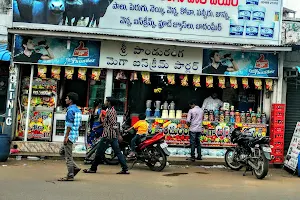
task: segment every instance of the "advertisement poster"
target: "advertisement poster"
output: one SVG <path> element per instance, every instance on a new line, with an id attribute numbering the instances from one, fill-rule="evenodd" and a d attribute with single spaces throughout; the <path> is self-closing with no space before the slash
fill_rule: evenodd
<path id="1" fill-rule="evenodd" d="M 267 44 L 280 45 L 280 40 L 281 18 L 282 0 L 171 0 L 153 0 L 149 1 L 141 0 L 96 0 L 92 1 L 84 0 L 71 1 L 57 0 L 40 1 L 36 0 L 23 1 L 19 0 L 13 0 L 13 27 L 24 27 L 28 23 L 34 24 L 34 29 L 56 30 L 91 33 L 118 35 L 136 37 L 143 37 L 185 40 L 210 42 L 259 44 L 260 45 Z"/>
<path id="2" fill-rule="evenodd" d="M 298 122 L 294 131 L 294 133 L 289 147 L 288 152 L 286 156 L 286 160 L 284 161 L 284 165 L 290 169 L 294 171 L 296 171 L 298 163 L 298 156 L 300 152 L 300 122 Z"/>
<path id="3" fill-rule="evenodd" d="M 17 35 L 15 39 L 14 57 L 13 59 L 15 63 L 27 63 L 49 65 L 67 66 L 88 67 L 99 67 L 100 49 L 100 42 L 96 42 L 75 40 L 71 40 L 52 38 L 35 37 L 23 36 Z"/>
<path id="4" fill-rule="evenodd" d="M 104 68 L 117 69 L 140 71 L 161 72 L 169 73 L 190 74 L 200 74 L 202 66 L 202 56 L 203 52 L 202 49 L 196 48 L 173 46 L 158 45 L 138 43 L 131 43 L 112 41 L 103 41 L 101 45 L 101 55 L 100 66 Z"/>
<path id="5" fill-rule="evenodd" d="M 250 77 L 273 78 L 278 78 L 278 56 L 271 53 L 264 53 L 232 51 L 222 50 L 223 51 L 211 50 L 204 50 L 203 57 L 203 65 L 202 72 L 203 74 L 220 75 L 234 76 L 245 77 Z"/>
<path id="6" fill-rule="evenodd" d="M 31 111 L 30 114 L 29 122 L 28 139 L 38 139 L 49 140 L 51 139 L 52 129 L 52 116 L 53 116 L 52 112 L 46 111 Z M 26 114 L 25 110 L 22 114 L 22 118 L 21 120 L 21 115 L 18 116 L 19 127 L 18 128 L 17 137 L 22 138 L 24 137 L 25 126 L 26 118 Z"/>

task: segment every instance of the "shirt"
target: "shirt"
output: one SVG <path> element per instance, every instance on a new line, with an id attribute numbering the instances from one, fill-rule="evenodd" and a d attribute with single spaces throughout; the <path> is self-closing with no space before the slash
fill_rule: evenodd
<path id="1" fill-rule="evenodd" d="M 137 134 L 141 135 L 143 134 L 147 134 L 148 132 L 148 127 L 149 127 L 148 123 L 144 120 L 140 120 L 134 124 L 133 127 L 135 129 L 137 129 Z"/>
<path id="2" fill-rule="evenodd" d="M 187 122 L 191 123 L 190 124 L 190 128 L 188 129 L 192 132 L 202 132 L 202 123 L 204 111 L 198 106 L 195 106 L 195 107 L 189 110 L 187 118 Z"/>
<path id="3" fill-rule="evenodd" d="M 203 103 L 202 108 L 203 110 L 207 110 L 210 111 L 210 110 L 214 111 L 219 109 L 223 104 L 223 102 L 222 101 L 218 99 L 214 99 L 210 96 L 211 97 L 206 98 Z"/>
<path id="4" fill-rule="evenodd" d="M 112 107 L 107 109 L 103 124 L 103 128 L 104 128 L 102 137 L 110 139 L 117 138 L 117 133 L 116 129 L 118 128 L 117 119 L 117 113 L 113 106 Z"/>
<path id="5" fill-rule="evenodd" d="M 224 65 L 221 63 L 218 64 L 220 65 L 216 68 L 211 65 L 213 64 L 211 64 L 204 68 L 202 72 L 206 74 L 224 74 L 227 70 L 228 66 Z"/>
<path id="6" fill-rule="evenodd" d="M 73 143 L 74 143 L 77 141 L 79 134 L 79 129 L 81 125 L 82 118 L 82 114 L 81 112 L 75 104 L 71 105 L 67 108 L 66 120 L 65 123 L 65 128 L 64 137 L 66 134 L 67 128 L 69 127 L 71 128 L 68 139 Z"/>
<path id="7" fill-rule="evenodd" d="M 32 53 L 30 57 L 26 56 L 23 52 L 19 54 L 14 57 L 14 61 L 17 62 L 23 62 L 34 63 L 38 63 L 38 62 L 41 58 L 44 55 L 40 53 L 32 52 Z"/>

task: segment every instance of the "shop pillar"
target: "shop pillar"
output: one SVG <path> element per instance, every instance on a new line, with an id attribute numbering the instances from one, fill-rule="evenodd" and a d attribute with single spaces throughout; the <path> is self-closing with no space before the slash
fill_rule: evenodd
<path id="1" fill-rule="evenodd" d="M 11 139 L 13 137 L 15 130 L 15 121 L 17 109 L 17 94 L 19 82 L 19 66 L 14 64 L 13 63 L 10 67 L 9 72 L 9 81 L 7 93 L 6 113 L 5 115 L 4 134 L 8 134 L 11 135 Z"/>
<path id="2" fill-rule="evenodd" d="M 113 84 L 113 70 L 109 69 L 107 70 L 106 79 L 105 94 L 105 95 L 104 102 L 107 96 L 108 97 L 112 96 Z"/>

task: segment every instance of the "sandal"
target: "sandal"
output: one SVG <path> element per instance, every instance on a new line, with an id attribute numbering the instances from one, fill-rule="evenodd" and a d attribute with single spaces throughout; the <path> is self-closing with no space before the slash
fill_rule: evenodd
<path id="1" fill-rule="evenodd" d="M 86 173 L 95 173 L 97 172 L 90 169 L 84 169 L 83 172 Z"/>
<path id="2" fill-rule="evenodd" d="M 59 179 L 57 180 L 59 181 L 63 181 L 61 182 L 66 181 L 74 181 L 74 178 L 70 177 L 64 177 Z"/>

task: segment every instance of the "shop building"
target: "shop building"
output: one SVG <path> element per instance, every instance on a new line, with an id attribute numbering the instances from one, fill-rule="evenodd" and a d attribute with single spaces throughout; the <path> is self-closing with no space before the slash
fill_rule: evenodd
<path id="1" fill-rule="evenodd" d="M 116 2 L 100 7 L 105 10 L 100 19 L 100 28 L 82 28 L 88 25 L 86 21 L 80 20 L 76 26 L 74 20 L 70 21 L 73 26 L 53 25 L 48 21 L 39 22 L 21 17 L 15 11 L 13 28 L 8 31 L 13 37 L 13 65 L 10 75 L 16 78 L 9 88 L 12 99 L 8 104 L 7 117 L 12 119 L 11 124 L 7 124 L 6 129 L 11 130 L 21 151 L 57 153 L 63 137 L 64 109 L 64 97 L 70 90 L 79 93 L 80 99 L 79 105 L 85 117 L 76 151 L 82 150 L 88 130 L 89 113 L 95 99 L 104 99 L 109 96 L 115 96 L 120 102 L 116 107 L 119 115 L 118 121 L 122 122 L 124 113 L 129 109 L 133 123 L 139 113 L 147 113 L 151 129 L 149 133 L 160 131 L 167 123 L 166 139 L 172 149 L 172 154 L 176 156 L 185 156 L 189 154 L 188 148 L 189 142 L 187 125 L 185 120 L 189 100 L 194 99 L 201 106 L 205 98 L 209 97 L 212 91 L 217 92 L 220 100 L 225 103 L 221 111 L 205 112 L 204 132 L 201 137 L 204 157 L 222 157 L 226 147 L 232 146 L 229 133 L 237 123 L 247 127 L 255 135 L 268 135 L 268 125 L 272 103 L 282 103 L 283 66 L 284 52 L 292 50 L 287 46 L 280 46 L 281 12 L 281 5 L 269 6 L 265 14 L 265 18 L 256 19 L 254 15 L 245 18 L 234 14 L 238 8 L 232 4 L 226 12 L 220 4 L 221 13 L 217 10 L 207 12 L 211 18 L 221 17 L 218 25 L 202 13 L 211 5 L 198 5 L 174 3 L 171 7 L 159 2 L 155 5 L 133 5 L 128 1 L 122 1 L 122 5 Z M 185 21 L 180 23 L 172 20 L 163 21 L 162 15 L 182 17 Z M 207 21 L 203 24 L 197 24 L 191 13 Z M 252 5 L 250 1 L 242 1 L 250 8 L 251 14 L 258 4 Z M 251 24 L 255 24 L 257 32 L 249 32 Z M 29 49 L 32 56 L 24 56 Z M 270 27 L 264 22 L 272 20 Z M 147 12 L 151 13 L 152 18 L 147 17 Z M 267 27 L 272 33 L 266 33 Z M 29 23 L 32 28 L 27 28 Z"/>

